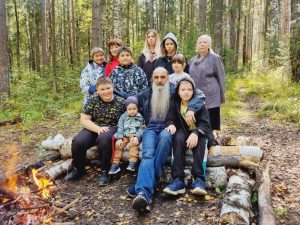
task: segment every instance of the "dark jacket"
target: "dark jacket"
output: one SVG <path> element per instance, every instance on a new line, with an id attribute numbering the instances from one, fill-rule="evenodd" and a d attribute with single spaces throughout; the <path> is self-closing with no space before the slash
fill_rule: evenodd
<path id="1" fill-rule="evenodd" d="M 187 135 L 194 133 L 199 136 L 203 136 L 208 138 L 210 141 L 213 140 L 212 130 L 211 129 L 208 108 L 207 110 L 206 105 L 202 105 L 202 106 L 197 112 L 196 110 L 195 116 L 196 120 L 195 125 L 196 126 L 193 130 L 189 130 L 189 127 L 185 120 L 182 116 L 180 112 L 181 99 L 178 94 L 178 92 L 179 86 L 182 81 L 188 81 L 192 84 L 194 89 L 194 83 L 188 78 L 183 78 L 179 83 L 175 91 L 174 97 L 171 102 L 170 105 L 166 120 L 167 126 L 171 125 L 172 123 L 177 129 L 182 127 L 185 131 Z M 195 93 L 193 97 L 194 98 L 195 97 Z"/>
<path id="2" fill-rule="evenodd" d="M 144 117 L 146 126 L 148 125 L 151 114 L 151 108 L 152 90 L 152 86 L 141 93 L 140 92 L 137 96 L 138 101 L 139 111 L 143 116 Z M 190 102 L 188 106 L 188 110 L 191 110 L 195 112 L 199 110 L 204 104 L 205 106 L 205 97 L 201 91 L 197 90 L 196 94 Z M 175 90 L 175 86 L 174 85 L 170 83 L 170 95 L 172 100 L 174 97 Z"/>
<path id="3" fill-rule="evenodd" d="M 145 74 L 141 68 L 136 65 L 132 64 L 134 65 L 123 66 L 119 65 L 111 72 L 110 77 L 113 82 L 115 91 L 115 93 L 122 97 L 127 98 L 127 97 L 135 95 L 147 89 L 148 87 L 148 82 Z"/>
<path id="4" fill-rule="evenodd" d="M 162 56 L 157 60 L 155 64 L 155 68 L 159 67 L 163 67 L 168 70 L 169 75 L 173 73 L 174 73 L 174 71 L 172 67 L 172 57 L 170 56 Z M 173 33 L 168 33 L 164 38 L 161 43 L 161 49 L 164 48 L 165 43 L 166 39 L 170 39 L 175 42 L 176 48 L 175 54 L 179 53 L 177 52 L 178 46 L 177 39 Z M 184 72 L 189 73 L 189 67 L 187 59 L 185 59 L 186 63 L 186 68 L 185 66 Z"/>
<path id="5" fill-rule="evenodd" d="M 150 86 L 151 82 L 152 75 L 153 71 L 155 68 L 155 64 L 157 60 L 154 60 L 152 63 L 149 61 L 146 62 L 146 58 L 144 54 L 142 53 L 139 57 L 138 61 L 138 65 L 145 73 L 146 74 L 149 86 Z"/>

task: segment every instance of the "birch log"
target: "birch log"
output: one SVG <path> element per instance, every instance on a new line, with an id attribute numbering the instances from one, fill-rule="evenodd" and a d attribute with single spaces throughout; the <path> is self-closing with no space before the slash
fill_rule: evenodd
<path id="1" fill-rule="evenodd" d="M 269 170 L 270 162 L 268 162 L 268 163 L 262 174 L 258 190 L 258 194 L 259 214 L 259 224 L 262 225 L 276 225 L 276 221 L 273 209 L 272 204 L 270 193 L 270 185 Z"/>
<path id="2" fill-rule="evenodd" d="M 250 212 L 251 204 L 251 196 L 253 188 L 254 182 L 246 173 L 241 172 L 236 175 L 231 176 L 229 180 L 227 188 L 225 194 L 221 211 L 220 224 L 231 224 L 248 225 L 249 223 Z"/>
<path id="3" fill-rule="evenodd" d="M 71 169 L 72 163 L 72 159 L 67 159 L 69 160 L 63 161 L 63 160 L 58 163 L 54 166 L 41 172 L 41 176 L 44 176 L 54 180 L 65 174 Z"/>

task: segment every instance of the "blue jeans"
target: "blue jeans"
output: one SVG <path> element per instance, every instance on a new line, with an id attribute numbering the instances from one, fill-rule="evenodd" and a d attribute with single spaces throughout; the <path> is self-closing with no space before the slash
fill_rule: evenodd
<path id="1" fill-rule="evenodd" d="M 143 192 L 147 195 L 150 204 L 151 203 L 153 194 L 155 181 L 159 181 L 159 179 L 162 173 L 163 167 L 171 150 L 172 146 L 172 136 L 169 132 L 165 131 L 165 123 L 159 123 L 155 124 L 149 124 L 144 131 L 142 138 L 142 159 L 139 167 L 136 185 L 135 184 L 135 189 L 136 193 Z"/>

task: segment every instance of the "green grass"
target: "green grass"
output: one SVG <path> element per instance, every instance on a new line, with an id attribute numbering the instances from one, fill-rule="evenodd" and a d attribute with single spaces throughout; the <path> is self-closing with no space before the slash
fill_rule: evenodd
<path id="1" fill-rule="evenodd" d="M 266 71 L 263 73 L 249 73 L 245 75 L 228 75 L 227 82 L 227 102 L 222 109 L 222 115 L 225 120 L 232 120 L 247 119 L 251 114 L 243 109 L 244 102 L 247 97 L 255 97 L 259 99 L 260 105 L 257 116 L 262 117 L 267 117 L 273 120 L 284 122 L 290 122 L 300 127 L 300 84 L 292 83 L 281 66 L 275 70 Z"/>
<path id="2" fill-rule="evenodd" d="M 83 96 L 80 90 L 79 85 L 80 69 L 73 69 L 68 67 L 63 63 L 58 67 L 57 84 L 57 95 L 52 95 L 52 81 L 49 68 L 44 68 L 41 74 L 35 73 L 31 71 L 23 70 L 13 71 L 10 81 L 10 85 L 11 91 L 10 98 L 1 98 L 0 105 L 1 110 L 0 115 L 0 121 L 11 120 L 14 116 L 19 115 L 21 116 L 22 124 L 29 126 L 46 119 L 52 119 L 67 113 L 79 114 L 82 104 Z"/>

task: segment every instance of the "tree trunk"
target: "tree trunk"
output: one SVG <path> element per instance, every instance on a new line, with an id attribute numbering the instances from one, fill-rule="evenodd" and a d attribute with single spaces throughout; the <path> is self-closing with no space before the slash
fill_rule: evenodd
<path id="1" fill-rule="evenodd" d="M 206 32 L 206 17 L 207 5 L 207 1 L 205 0 L 199 0 L 199 26 L 200 34 L 205 34 Z"/>
<path id="2" fill-rule="evenodd" d="M 47 35 L 46 18 L 46 0 L 41 0 L 41 27 L 42 45 L 42 64 L 45 65 L 48 63 L 47 46 Z"/>
<path id="3" fill-rule="evenodd" d="M 29 67 L 31 70 L 35 70 L 35 60 L 34 51 L 33 44 L 34 46 L 33 35 L 33 31 L 32 24 L 33 22 L 32 15 L 33 17 L 31 9 L 32 7 L 32 0 L 29 0 L 27 3 L 27 11 L 26 26 L 27 30 L 29 54 L 28 63 Z"/>
<path id="4" fill-rule="evenodd" d="M 222 54 L 223 42 L 223 0 L 214 0 L 215 4 L 214 3 L 215 11 L 215 24 L 214 28 L 215 38 L 215 43 L 213 48 L 216 54 L 220 55 Z"/>
<path id="5" fill-rule="evenodd" d="M 92 15 L 92 47 L 100 47 L 101 45 L 102 39 L 101 30 L 102 32 L 101 24 L 100 7 L 100 0 L 93 0 Z"/>
<path id="6" fill-rule="evenodd" d="M 39 42 L 40 44 L 39 31 L 39 23 L 38 14 L 36 12 L 36 8 L 39 8 L 35 6 L 37 5 L 35 3 L 33 6 L 33 12 L 34 22 L 33 20 L 35 35 L 35 39 L 34 43 L 36 60 L 35 67 L 37 72 L 40 72 L 40 49 Z"/>
<path id="7" fill-rule="evenodd" d="M 130 8 L 130 0 L 127 0 L 126 10 L 127 10 L 126 26 L 126 45 L 129 46 L 130 46 L 130 12 L 131 14 L 130 10 L 131 6 Z"/>
<path id="8" fill-rule="evenodd" d="M 77 53 L 76 38 L 77 31 L 76 29 L 75 12 L 75 5 L 74 1 L 76 0 L 71 0 L 71 35 L 72 41 L 73 57 L 73 62 L 76 66 Z M 100 23 L 101 25 L 101 22 Z"/>
<path id="9" fill-rule="evenodd" d="M 17 3 L 17 2 L 18 1 L 14 0 L 14 8 L 15 12 L 16 26 L 16 52 L 17 62 L 17 66 L 20 67 L 20 37 L 19 20 L 19 16 L 17 8 L 18 8 Z"/>
<path id="10" fill-rule="evenodd" d="M 150 0 L 150 20 L 149 23 L 150 21 L 149 25 L 151 29 L 152 28 L 153 30 L 154 26 L 154 0 Z"/>
<path id="11" fill-rule="evenodd" d="M 290 30 L 290 13 L 289 4 L 290 0 L 283 0 L 282 5 L 281 22 L 280 35 L 280 39 L 282 39 L 282 41 L 285 37 L 285 35 L 289 34 Z"/>
<path id="12" fill-rule="evenodd" d="M 291 3 L 291 25 L 290 46 L 290 56 L 292 71 L 292 81 L 296 82 L 300 81 L 300 30 L 300 0 L 292 0 Z"/>
<path id="13" fill-rule="evenodd" d="M 242 12 L 241 7 L 242 9 L 242 1 L 240 0 L 238 0 L 238 17 L 237 28 L 236 43 L 235 47 L 234 62 L 233 68 L 234 68 L 237 70 L 233 72 L 237 72 L 238 70 L 238 61 L 239 57 L 240 43 L 240 36 L 241 30 L 240 28 L 241 24 Z"/>
<path id="14" fill-rule="evenodd" d="M 120 4 L 119 0 L 113 0 L 113 8 L 114 14 L 112 15 L 114 15 L 113 19 L 114 35 L 115 38 L 120 38 L 121 40 L 122 36 L 121 33 L 121 29 L 120 12 Z"/>
<path id="15" fill-rule="evenodd" d="M 56 96 L 57 91 L 56 76 L 56 49 L 55 32 L 55 0 L 52 0 L 51 3 L 51 38 L 52 44 L 51 42 L 52 50 L 52 90 L 53 96 Z"/>
<path id="16" fill-rule="evenodd" d="M 0 93 L 4 93 L 9 94 L 9 66 L 8 45 L 8 34 L 6 22 L 6 0 L 0 0 L 0 53 L 1 51 L 0 58 Z"/>
<path id="17" fill-rule="evenodd" d="M 71 6 L 70 5 L 70 1 L 73 1 L 71 0 L 67 0 L 67 11 L 66 9 L 67 17 L 68 34 L 68 39 L 70 59 L 70 62 L 73 66 L 74 62 L 74 56 L 72 40 L 72 27 L 71 18 L 70 13 L 71 15 L 70 10 Z"/>
<path id="18" fill-rule="evenodd" d="M 231 65 L 231 69 L 233 72 L 237 72 L 238 68 L 237 67 L 237 63 L 234 61 L 237 60 L 237 57 L 235 56 L 236 52 L 237 40 L 236 35 L 237 37 L 237 23 L 236 23 L 238 3 L 236 2 L 239 0 L 230 0 L 230 4 L 229 2 L 230 8 L 230 12 L 229 10 L 230 16 L 229 25 L 230 27 L 229 42 L 232 55 L 229 60 L 229 65 Z"/>

